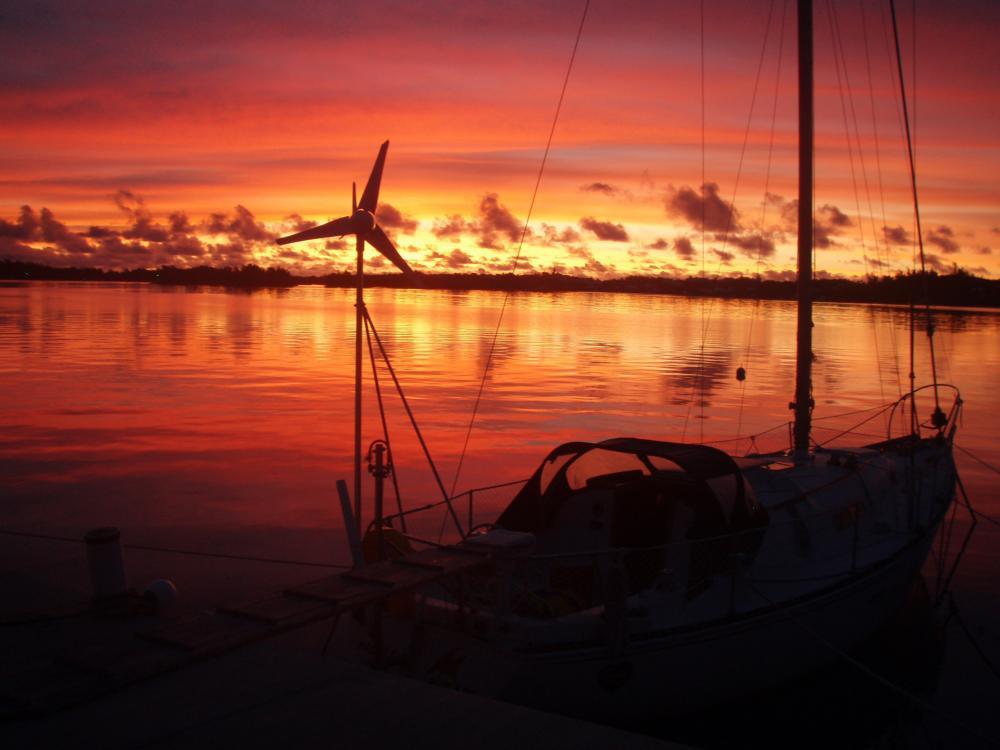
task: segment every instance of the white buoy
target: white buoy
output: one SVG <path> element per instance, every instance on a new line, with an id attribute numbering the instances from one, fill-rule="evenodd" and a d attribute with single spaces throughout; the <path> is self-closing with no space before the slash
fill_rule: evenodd
<path id="1" fill-rule="evenodd" d="M 120 541 L 120 530 L 114 527 L 103 527 L 86 532 L 84 537 L 94 599 L 99 601 L 122 596 L 127 593 L 127 581 L 125 573 Z"/>
<path id="2" fill-rule="evenodd" d="M 154 613 L 161 614 L 172 608 L 177 598 L 177 590 L 175 585 L 172 581 L 165 579 L 155 579 L 142 588 L 142 597 L 151 603 Z"/>

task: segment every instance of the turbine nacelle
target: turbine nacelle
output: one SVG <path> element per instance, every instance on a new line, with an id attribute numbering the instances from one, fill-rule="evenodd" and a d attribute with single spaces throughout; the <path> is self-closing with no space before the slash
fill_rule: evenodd
<path id="1" fill-rule="evenodd" d="M 414 272 L 400 255 L 389 238 L 378 225 L 375 216 L 383 168 L 389 142 L 387 141 L 382 144 L 360 201 L 356 202 L 356 189 L 352 188 L 352 214 L 334 220 L 279 239 L 276 242 L 281 245 L 304 241 L 349 235 L 356 235 L 359 241 L 359 253 L 362 249 L 363 243 L 367 242 L 405 273 L 410 274 Z"/>
<path id="2" fill-rule="evenodd" d="M 362 209 L 357 209 L 350 218 L 351 233 L 360 236 L 365 236 L 375 228 L 376 224 L 376 218 L 372 212 Z"/>

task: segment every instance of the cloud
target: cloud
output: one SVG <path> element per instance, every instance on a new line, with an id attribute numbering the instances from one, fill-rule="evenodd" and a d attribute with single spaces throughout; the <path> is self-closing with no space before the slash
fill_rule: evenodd
<path id="1" fill-rule="evenodd" d="M 186 213 L 179 211 L 171 213 L 168 217 L 168 221 L 170 228 L 170 232 L 175 235 L 182 234 L 188 234 L 193 233 L 194 228 L 190 223 Z"/>
<path id="2" fill-rule="evenodd" d="M 745 255 L 752 257 L 763 258 L 768 258 L 774 255 L 775 251 L 775 245 L 773 239 L 760 233 L 755 234 L 741 235 L 730 235 L 727 239 L 730 244 L 743 250 Z M 721 239 L 717 234 L 716 239 Z"/>
<path id="3" fill-rule="evenodd" d="M 237 205 L 234 210 L 234 215 L 230 218 L 226 213 L 218 212 L 211 213 L 202 224 L 202 230 L 210 234 L 223 234 L 249 242 L 272 242 L 277 238 L 276 234 L 266 229 L 262 223 L 257 222 L 252 212 L 242 205 Z"/>
<path id="4" fill-rule="evenodd" d="M 542 241 L 545 246 L 561 245 L 566 246 L 578 243 L 582 240 L 582 236 L 573 227 L 565 227 L 561 229 L 552 225 L 543 222 L 541 225 Z"/>
<path id="5" fill-rule="evenodd" d="M 86 237 L 92 239 L 102 239 L 120 236 L 120 231 L 106 227 L 91 225 L 85 234 Z"/>
<path id="6" fill-rule="evenodd" d="M 664 238 L 658 238 L 648 246 L 652 249 L 659 250 L 664 250 L 669 248 L 669 244 Z"/>
<path id="7" fill-rule="evenodd" d="M 729 265 L 735 257 L 733 253 L 726 251 L 718 249 L 712 248 L 711 251 L 719 260 L 722 264 Z"/>
<path id="8" fill-rule="evenodd" d="M 211 262 L 217 265 L 241 265 L 251 258 L 253 250 L 248 245 L 260 244 L 262 237 L 272 237 L 246 208 L 238 206 L 234 217 L 228 219 L 225 214 L 215 214 L 201 226 L 216 224 L 229 241 L 205 245 L 184 212 L 171 213 L 168 226 L 157 224 L 141 197 L 127 190 L 120 190 L 111 199 L 126 216 L 127 226 L 123 229 L 93 225 L 80 232 L 72 231 L 47 208 L 42 208 L 37 217 L 29 206 L 22 207 L 19 217 L 14 221 L 0 220 L 0 250 L 5 256 L 57 266 L 82 265 L 101 268 L 131 268 L 170 264 L 189 265 L 188 261 Z M 45 247 L 31 246 L 45 243 Z"/>
<path id="9" fill-rule="evenodd" d="M 825 204 L 816 211 L 813 223 L 813 243 L 815 248 L 820 249 L 828 248 L 836 245 L 835 237 L 842 234 L 845 229 L 854 225 L 853 220 L 835 205 Z M 798 221 L 798 199 L 788 200 L 777 194 L 767 193 L 765 197 L 769 204 L 779 208 L 781 216 L 782 230 L 790 232 L 797 231 Z M 741 245 L 736 240 L 732 244 Z M 773 252 L 764 254 L 770 256 Z"/>
<path id="10" fill-rule="evenodd" d="M 467 230 L 468 226 L 464 218 L 457 214 L 441 219 L 435 219 L 431 232 L 440 239 L 453 239 L 459 237 Z"/>
<path id="11" fill-rule="evenodd" d="M 986 246 L 982 246 L 977 250 L 977 254 L 984 255 L 988 255 L 992 254 L 992 248 Z"/>
<path id="12" fill-rule="evenodd" d="M 843 228 L 853 226 L 852 220 L 836 206 L 829 204 L 825 204 L 819 209 L 818 213 L 820 218 L 827 226 Z"/>
<path id="13" fill-rule="evenodd" d="M 170 232 L 155 222 L 143 199 L 133 192 L 123 189 L 116 192 L 112 197 L 119 209 L 129 218 L 131 225 L 121 232 L 121 236 L 129 239 L 144 240 L 152 242 L 163 242 L 170 238 Z"/>
<path id="14" fill-rule="evenodd" d="M 411 234 L 417 229 L 419 222 L 411 217 L 405 216 L 396 208 L 390 204 L 386 203 L 381 203 L 378 207 L 375 216 L 379 225 L 387 229 L 397 229 L 405 234 Z"/>
<path id="15" fill-rule="evenodd" d="M 842 234 L 844 228 L 853 226 L 853 221 L 836 206 L 826 204 L 819 209 L 814 220 L 813 241 L 814 247 L 821 249 L 828 248 L 837 244 L 833 237 Z M 797 211 L 797 201 L 794 202 Z"/>
<path id="16" fill-rule="evenodd" d="M 297 233 L 317 226 L 318 222 L 304 219 L 299 213 L 294 213 L 285 217 L 283 222 L 290 227 L 290 231 L 293 233 Z"/>
<path id="17" fill-rule="evenodd" d="M 853 221 L 837 207 L 830 204 L 826 204 L 818 210 L 814 219 L 813 240 L 814 247 L 824 249 L 836 245 L 835 236 L 842 234 L 844 228 L 853 226 Z M 797 212 L 798 202 L 789 202 L 788 206 L 794 204 Z"/>
<path id="18" fill-rule="evenodd" d="M 480 217 L 476 225 L 479 235 L 479 243 L 481 247 L 491 249 L 503 249 L 498 240 L 498 235 L 504 235 L 511 243 L 520 240 L 525 225 L 519 220 L 504 206 L 499 202 L 498 195 L 494 193 L 488 193 L 482 198 L 479 208 Z"/>
<path id="19" fill-rule="evenodd" d="M 705 231 L 720 232 L 741 232 L 742 228 L 739 221 L 739 213 L 736 208 L 724 200 L 718 195 L 719 185 L 709 181 L 702 186 L 700 196 L 692 187 L 684 186 L 677 190 L 671 190 L 666 200 L 665 205 L 668 215 L 682 218 L 695 228 L 701 228 L 704 221 Z"/>
<path id="20" fill-rule="evenodd" d="M 910 244 L 911 240 L 909 233 L 900 225 L 894 227 L 884 226 L 882 228 L 885 241 L 889 244 L 898 245 L 906 245 Z"/>
<path id="21" fill-rule="evenodd" d="M 606 277 L 614 274 L 616 269 L 613 264 L 606 264 L 594 257 L 592 253 L 585 248 L 579 247 L 574 247 L 566 249 L 569 254 L 582 259 L 585 263 L 581 266 L 577 266 L 574 270 L 582 271 L 602 277 Z"/>
<path id="22" fill-rule="evenodd" d="M 596 193 L 608 196 L 613 196 L 618 195 L 621 191 L 620 189 L 610 184 L 602 182 L 594 182 L 580 186 L 580 190 L 586 192 Z"/>
<path id="23" fill-rule="evenodd" d="M 0 237 L 7 237 L 22 240 L 31 240 L 37 238 L 40 227 L 39 222 L 32 208 L 27 205 L 21 206 L 18 218 L 11 222 L 6 220 L 0 219 Z"/>
<path id="24" fill-rule="evenodd" d="M 241 205 L 236 205 L 235 210 L 235 215 L 229 226 L 229 232 L 244 240 L 252 242 L 270 242 L 275 240 L 278 235 L 267 230 L 262 223 L 256 221 L 253 213 Z"/>
<path id="25" fill-rule="evenodd" d="M 944 254 L 953 254 L 958 253 L 960 249 L 959 245 L 954 239 L 954 232 L 950 227 L 942 225 L 928 232 L 926 239 L 927 242 L 938 247 Z"/>
<path id="26" fill-rule="evenodd" d="M 685 236 L 679 236 L 674 239 L 673 249 L 677 256 L 686 261 L 690 261 L 695 257 L 696 251 L 690 239 Z"/>
<path id="27" fill-rule="evenodd" d="M 90 252 L 90 246 L 86 239 L 71 231 L 63 224 L 54 218 L 54 214 L 47 208 L 42 207 L 40 214 L 39 223 L 41 230 L 41 237 L 43 241 L 53 243 L 61 249 L 67 252 L 77 254 L 84 254 Z"/>
<path id="28" fill-rule="evenodd" d="M 623 225 L 610 222 L 599 221 L 591 217 L 584 217 L 578 222 L 582 228 L 591 232 L 600 240 L 623 242 L 628 241 L 629 237 Z"/>
<path id="29" fill-rule="evenodd" d="M 454 248 L 445 260 L 445 265 L 450 268 L 454 269 L 458 268 L 462 268 L 473 262 L 472 258 L 467 254 L 458 248 Z"/>
<path id="30" fill-rule="evenodd" d="M 200 239 L 192 235 L 184 235 L 175 238 L 171 241 L 155 247 L 157 250 L 166 255 L 173 257 L 186 257 L 191 258 L 202 257 L 205 253 L 205 249 Z"/>

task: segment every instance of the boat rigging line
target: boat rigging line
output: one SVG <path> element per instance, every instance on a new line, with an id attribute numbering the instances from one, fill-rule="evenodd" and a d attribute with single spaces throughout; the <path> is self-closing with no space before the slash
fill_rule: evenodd
<path id="1" fill-rule="evenodd" d="M 900 43 L 900 38 L 894 0 L 889 0 L 889 6 L 895 43 L 897 70 L 899 83 L 911 187 L 916 228 L 916 239 L 919 250 L 920 269 L 924 288 L 924 300 L 926 320 L 926 331 L 928 342 L 935 408 L 932 419 L 934 425 L 940 429 L 944 426 L 945 418 L 940 405 L 934 343 L 934 326 L 932 310 L 930 305 L 925 253 L 917 186 L 913 138 L 910 123 Z M 911 295 L 910 344 L 910 371 L 911 391 L 915 389 L 915 353 L 914 349 L 915 303 Z M 916 412 L 913 408 L 912 425 L 916 429 Z M 916 44 L 916 35 L 914 31 L 914 49 Z M 915 68 L 915 48 L 914 50 L 914 70 Z M 914 16 L 914 28 L 916 23 L 916 16 Z"/>
<path id="2" fill-rule="evenodd" d="M 868 176 L 861 141 L 861 136 L 850 78 L 848 65 L 835 4 L 827 0 L 826 5 L 829 18 L 829 30 L 840 99 L 850 169 L 865 276 L 871 278 L 868 260 L 860 193 L 856 171 L 850 123 L 848 119 L 848 104 L 854 128 L 854 137 L 857 143 L 857 155 L 868 204 L 869 218 L 873 212 Z M 872 326 L 872 330 L 880 399 L 884 403 L 886 399 L 883 381 L 881 375 L 881 361 L 878 338 L 878 326 Z M 876 260 L 879 255 L 877 234 L 873 232 Z"/>
<path id="3" fill-rule="evenodd" d="M 771 34 L 775 0 L 771 0 L 765 26 L 764 36 L 751 95 L 751 101 L 739 157 L 730 206 L 725 230 L 722 235 L 722 254 L 726 251 L 735 215 L 735 203 L 740 184 L 759 87 L 768 44 Z M 698 374 L 692 387 L 691 399 L 686 412 L 680 442 L 685 442 L 687 430 L 696 393 L 699 397 L 700 423 L 700 442 L 704 442 L 704 403 L 705 348 L 712 317 L 715 299 L 710 297 L 707 301 L 702 296 L 702 319 Z M 705 145 L 703 135 L 702 150 L 703 175 L 702 179 L 702 279 L 706 279 L 705 272 L 705 191 L 706 177 L 704 173 Z M 704 106 L 705 99 L 704 80 L 704 53 L 702 59 L 702 115 L 704 120 Z M 724 255 L 720 255 L 716 270 L 716 276 L 721 269 Z M 704 48 L 704 23 L 701 29 L 702 41 L 702 48 Z M 704 121 L 702 127 L 704 133 Z"/>
<path id="4" fill-rule="evenodd" d="M 362 312 L 366 330 L 370 330 L 373 336 L 392 379 L 430 468 L 443 497 L 443 501 L 447 506 L 452 520 L 459 534 L 464 536 L 464 532 L 460 521 L 455 511 L 449 494 L 446 489 L 428 448 L 421 431 L 386 351 L 382 341 L 366 307 L 362 305 Z M 380 400 L 380 410 L 382 405 Z"/>
<path id="5" fill-rule="evenodd" d="M 744 579 L 752 590 L 775 610 L 837 656 L 853 666 L 874 681 L 930 714 L 949 723 L 970 735 L 991 745 L 995 745 L 995 740 L 986 736 L 974 728 L 949 714 L 943 712 L 931 703 L 878 673 L 833 643 L 782 605 L 774 600 L 758 588 L 752 578 L 747 575 Z"/>
<path id="6" fill-rule="evenodd" d="M 993 674 L 1000 680 L 1000 669 L 988 656 L 965 622 L 958 608 L 953 592 L 949 592 L 949 610 L 948 621 L 954 619 L 957 623 L 982 661 Z"/>
<path id="7" fill-rule="evenodd" d="M 980 458 L 964 447 L 955 444 L 954 447 L 968 456 L 986 468 L 1000 475 L 1000 468 L 997 467 Z"/>
<path id="8" fill-rule="evenodd" d="M 374 385 L 386 449 L 386 458 L 389 465 L 393 467 L 389 474 L 392 480 L 397 508 L 401 521 L 402 531 L 407 531 L 406 519 L 403 513 L 401 494 L 399 487 L 396 465 L 393 459 L 392 447 L 380 384 L 376 360 L 372 341 L 371 328 L 366 314 L 364 318 L 364 325 L 372 371 Z"/>
<path id="9" fill-rule="evenodd" d="M 865 64 L 868 82 L 869 103 L 872 121 L 872 130 L 875 149 L 875 158 L 882 222 L 883 240 L 888 227 L 882 166 L 879 133 L 877 122 L 872 65 L 867 26 L 867 17 L 864 0 L 859 0 L 861 15 L 862 38 L 865 50 Z M 890 325 L 889 330 L 897 388 L 897 396 L 902 396 L 902 384 L 895 327 Z M 886 240 L 883 244 L 886 266 L 887 270 L 891 259 L 889 244 Z M 880 14 L 880 18 L 884 21 L 884 15 Z"/>
<path id="10" fill-rule="evenodd" d="M 521 256 L 524 242 L 530 224 L 541 181 L 550 152 L 554 136 L 590 6 L 590 0 L 585 0 L 583 10 L 559 96 L 545 147 L 536 178 L 524 224 L 521 233 L 511 272 L 515 273 Z M 504 295 L 474 404 L 453 480 L 450 495 L 454 495 L 461 474 L 475 422 L 481 402 L 504 316 L 511 292 L 507 290 Z M 447 491 L 444 496 L 449 497 Z"/>
<path id="11" fill-rule="evenodd" d="M 781 74 L 783 69 L 785 26 L 788 4 L 782 3 L 781 23 L 778 35 L 778 54 L 776 67 L 769 136 L 760 224 L 761 228 L 761 238 L 757 248 L 755 274 L 759 284 L 761 280 L 760 274 L 764 248 L 763 234 L 766 224 L 767 209 L 769 204 L 769 192 L 775 136 L 777 107 L 779 96 Z M 736 431 L 737 438 L 741 434 L 746 388 L 746 372 L 749 366 L 754 325 L 759 312 L 762 296 L 758 294 L 751 312 L 742 366 L 737 370 L 737 377 L 741 384 Z"/>

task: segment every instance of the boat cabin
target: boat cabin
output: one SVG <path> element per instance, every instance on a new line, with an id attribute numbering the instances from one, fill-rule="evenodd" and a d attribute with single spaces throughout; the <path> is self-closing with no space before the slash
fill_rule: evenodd
<path id="1" fill-rule="evenodd" d="M 768 513 L 754 501 L 753 492 L 734 460 L 722 451 L 707 446 L 618 437 L 598 443 L 571 442 L 554 449 L 496 521 L 498 528 L 534 535 L 536 555 L 550 555 L 567 570 L 576 568 L 578 581 L 596 566 L 605 567 L 609 556 L 620 552 L 629 594 L 657 585 L 664 572 L 683 572 L 681 584 L 692 598 L 704 587 L 711 576 L 731 569 L 733 554 L 755 554 Z M 578 597 L 593 602 L 589 591 L 577 591 Z"/>

